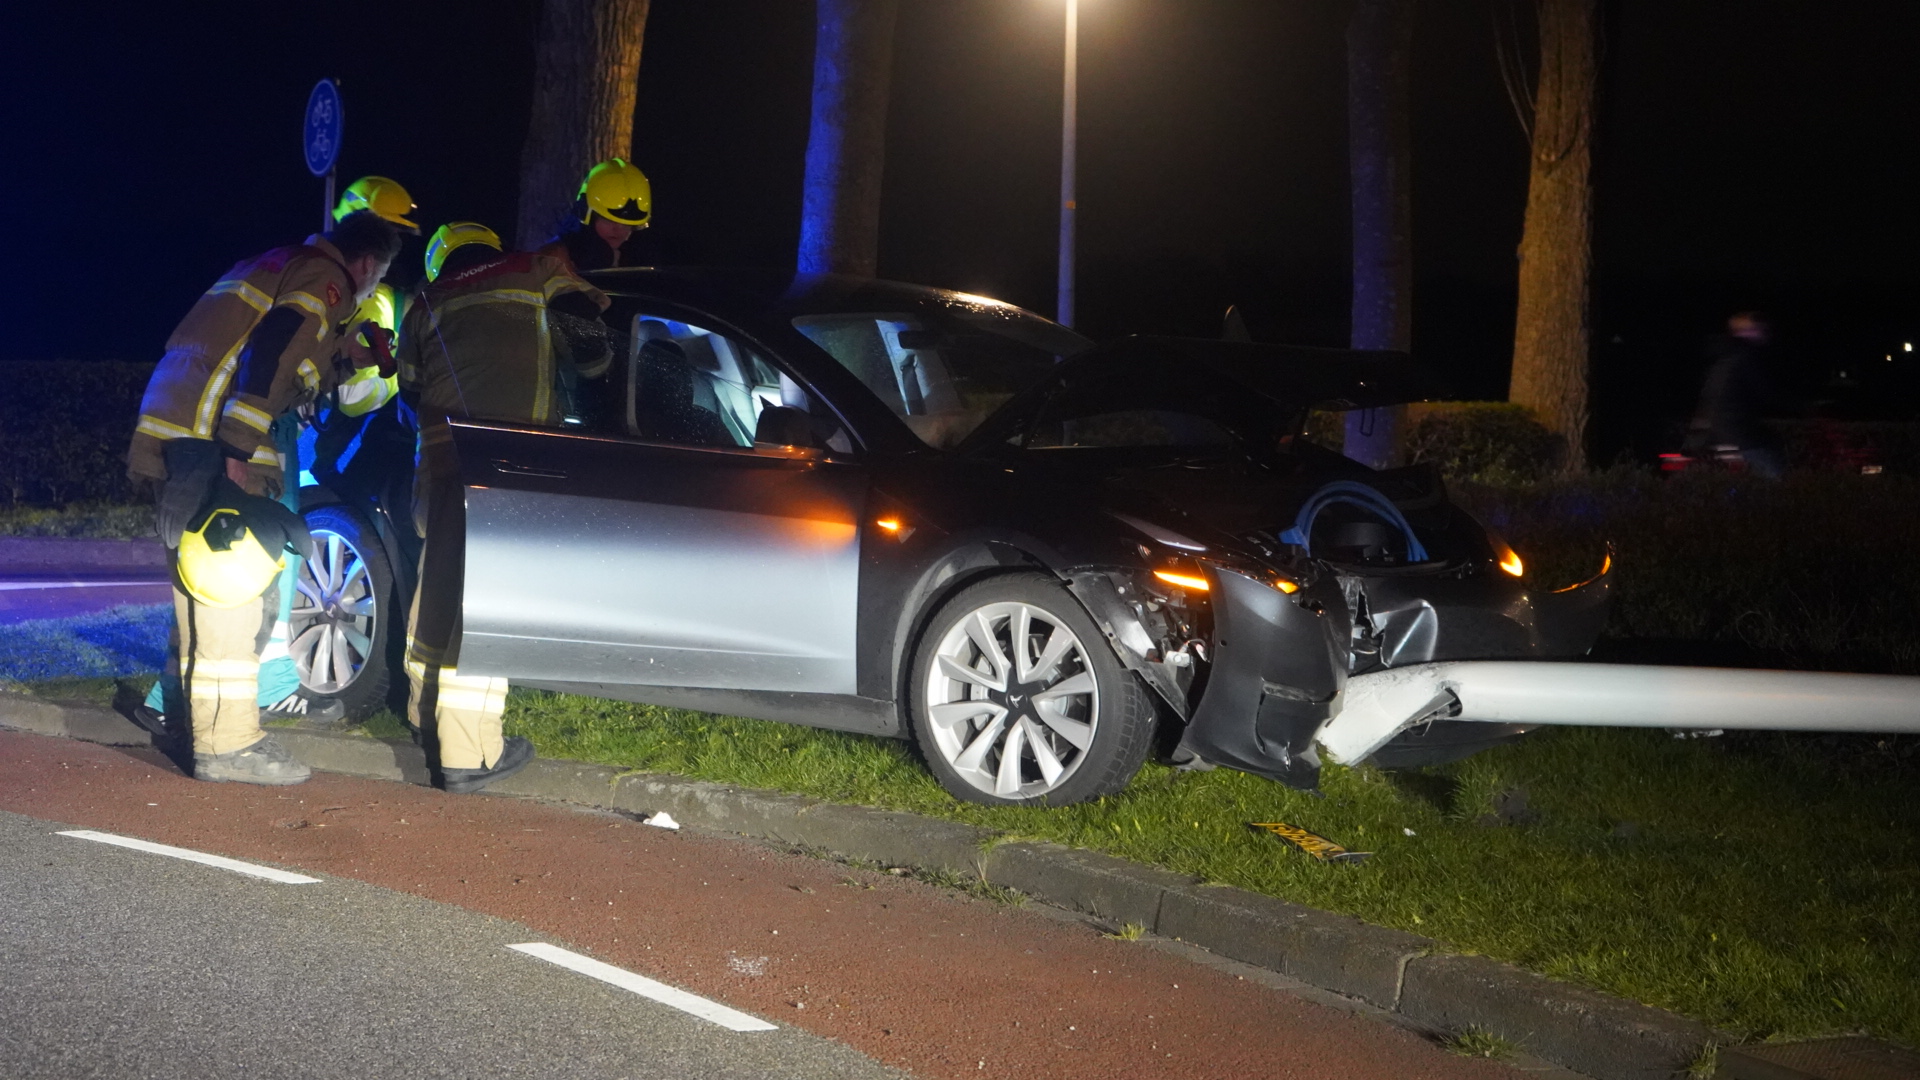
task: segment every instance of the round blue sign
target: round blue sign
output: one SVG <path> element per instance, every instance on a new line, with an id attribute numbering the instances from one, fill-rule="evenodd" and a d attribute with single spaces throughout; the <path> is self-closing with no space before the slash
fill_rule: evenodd
<path id="1" fill-rule="evenodd" d="M 303 135 L 306 165 L 314 176 L 323 176 L 332 169 L 339 153 L 343 124 L 343 106 L 335 83 L 330 79 L 322 79 L 312 90 L 306 110 Z"/>

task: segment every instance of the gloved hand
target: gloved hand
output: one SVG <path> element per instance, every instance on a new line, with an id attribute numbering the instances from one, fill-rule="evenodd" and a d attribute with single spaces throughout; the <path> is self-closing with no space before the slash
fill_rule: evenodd
<path id="1" fill-rule="evenodd" d="M 160 486 L 156 507 L 156 532 L 168 548 L 177 548 L 181 536 L 193 519 L 197 517 L 210 496 L 215 482 L 223 473 L 223 455 L 212 440 L 178 438 L 166 442 L 162 452 L 169 477 Z"/>
<path id="2" fill-rule="evenodd" d="M 348 340 L 347 352 L 351 362 L 355 367 L 376 366 L 383 378 L 393 376 L 398 368 L 393 347 L 395 338 L 393 332 L 369 320 L 364 320 L 355 330 Z"/>

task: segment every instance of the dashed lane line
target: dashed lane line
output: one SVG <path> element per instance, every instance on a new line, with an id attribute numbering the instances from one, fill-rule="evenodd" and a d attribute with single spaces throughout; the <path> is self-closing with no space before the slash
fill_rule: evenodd
<path id="1" fill-rule="evenodd" d="M 551 944 L 534 942 L 509 945 L 509 948 L 613 985 L 737 1032 L 748 1032 L 778 1030 L 777 1025 L 693 994 Z"/>
<path id="2" fill-rule="evenodd" d="M 320 883 L 321 879 L 191 850 L 113 834 L 87 830 L 60 831 L 58 834 L 170 857 L 223 869 L 284 884 L 303 884 Z"/>
<path id="3" fill-rule="evenodd" d="M 165 579 L 139 578 L 141 579 L 111 580 L 4 581 L 0 581 L 0 591 L 37 591 L 86 588 L 141 587 L 164 587 L 171 583 Z"/>

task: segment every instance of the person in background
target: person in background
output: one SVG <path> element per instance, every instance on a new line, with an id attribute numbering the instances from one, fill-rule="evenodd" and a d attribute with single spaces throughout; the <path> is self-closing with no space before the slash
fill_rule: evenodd
<path id="1" fill-rule="evenodd" d="M 651 224 L 651 184 L 641 169 L 619 157 L 596 163 L 583 180 L 569 221 L 560 233 L 537 251 L 563 262 L 570 273 L 577 274 L 629 265 L 653 265 L 656 261 L 651 251 L 629 251 L 637 234 L 642 236 Z"/>
<path id="2" fill-rule="evenodd" d="M 336 404 L 346 416 L 362 416 L 377 410 L 396 395 L 398 389 L 390 347 L 405 309 L 402 294 L 392 286 L 382 281 L 357 309 L 354 322 L 361 327 L 362 343 L 385 362 L 357 370 L 336 389 Z M 408 235 L 420 236 L 419 228 L 409 216 L 418 209 L 411 195 L 396 181 L 380 176 L 367 176 L 353 182 L 342 195 L 332 213 L 336 223 L 352 213 L 366 211 L 375 214 Z M 379 340 L 370 327 L 384 331 L 384 342 Z"/>
<path id="3" fill-rule="evenodd" d="M 1769 479 L 1777 478 L 1784 472 L 1784 460 L 1779 442 L 1762 422 L 1762 414 L 1774 403 L 1775 393 L 1767 351 L 1771 341 L 1771 327 L 1761 314 L 1749 311 L 1730 316 L 1726 335 L 1717 339 L 1712 347 L 1712 357 L 1684 450 L 1696 458 L 1731 449 L 1739 454 L 1752 474 Z"/>

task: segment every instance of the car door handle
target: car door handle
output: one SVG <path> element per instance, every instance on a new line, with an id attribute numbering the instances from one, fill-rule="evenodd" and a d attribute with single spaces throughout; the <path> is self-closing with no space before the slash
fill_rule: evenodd
<path id="1" fill-rule="evenodd" d="M 566 471 L 525 466 L 503 459 L 494 459 L 490 462 L 498 472 L 510 475 L 557 479 L 562 479 L 568 476 Z"/>

